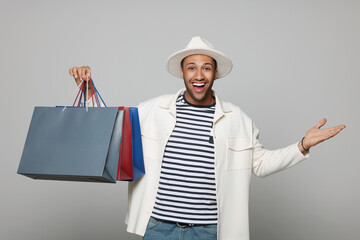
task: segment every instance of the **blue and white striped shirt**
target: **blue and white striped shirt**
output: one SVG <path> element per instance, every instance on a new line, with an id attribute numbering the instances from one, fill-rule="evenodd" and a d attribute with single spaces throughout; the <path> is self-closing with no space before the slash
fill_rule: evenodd
<path id="1" fill-rule="evenodd" d="M 161 220 L 192 224 L 217 224 L 217 211 L 214 160 L 214 148 L 212 132 L 215 104 L 208 106 L 195 106 L 187 102 L 182 93 L 177 100 L 176 105 L 176 124 L 166 146 L 163 159 L 159 185 L 155 205 L 152 214 L 153 217 Z"/>

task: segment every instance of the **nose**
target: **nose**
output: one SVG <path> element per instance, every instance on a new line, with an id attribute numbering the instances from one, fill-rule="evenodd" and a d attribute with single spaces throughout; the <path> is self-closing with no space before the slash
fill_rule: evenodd
<path id="1" fill-rule="evenodd" d="M 204 80 L 204 75 L 202 69 L 198 69 L 196 73 L 195 79 L 198 80 Z"/>

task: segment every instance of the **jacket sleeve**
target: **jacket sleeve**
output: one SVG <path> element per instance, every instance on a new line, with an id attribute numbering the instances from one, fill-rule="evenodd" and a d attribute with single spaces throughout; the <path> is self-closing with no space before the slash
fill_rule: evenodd
<path id="1" fill-rule="evenodd" d="M 309 153 L 302 154 L 297 145 L 297 142 L 287 147 L 275 150 L 266 150 L 263 146 L 259 141 L 259 131 L 253 123 L 253 137 L 252 141 L 253 145 L 253 153 L 252 172 L 256 175 L 260 177 L 265 177 L 277 172 L 284 170 L 297 164 L 305 159 L 309 158 Z"/>

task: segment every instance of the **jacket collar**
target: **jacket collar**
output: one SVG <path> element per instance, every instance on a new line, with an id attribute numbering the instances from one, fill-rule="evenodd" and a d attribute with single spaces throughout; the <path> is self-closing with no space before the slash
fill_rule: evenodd
<path id="1" fill-rule="evenodd" d="M 176 101 L 179 95 L 183 93 L 186 89 L 184 88 L 180 90 L 175 94 L 166 96 L 160 103 L 159 106 L 164 109 L 168 109 L 171 114 L 175 117 L 176 117 Z M 214 122 L 215 123 L 226 113 L 232 112 L 232 110 L 231 105 L 225 102 L 221 101 L 221 100 L 215 92 L 216 91 L 213 91 L 213 95 L 215 96 L 216 105 L 215 109 Z"/>

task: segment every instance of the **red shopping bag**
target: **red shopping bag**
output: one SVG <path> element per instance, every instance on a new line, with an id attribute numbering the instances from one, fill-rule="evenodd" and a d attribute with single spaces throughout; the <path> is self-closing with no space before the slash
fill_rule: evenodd
<path id="1" fill-rule="evenodd" d="M 131 125 L 129 108 L 127 107 L 119 107 L 119 110 L 123 110 L 124 111 L 123 122 L 122 134 L 120 148 L 119 160 L 118 169 L 117 180 L 132 180 L 133 178 L 132 154 L 132 150 L 131 129 Z"/>

